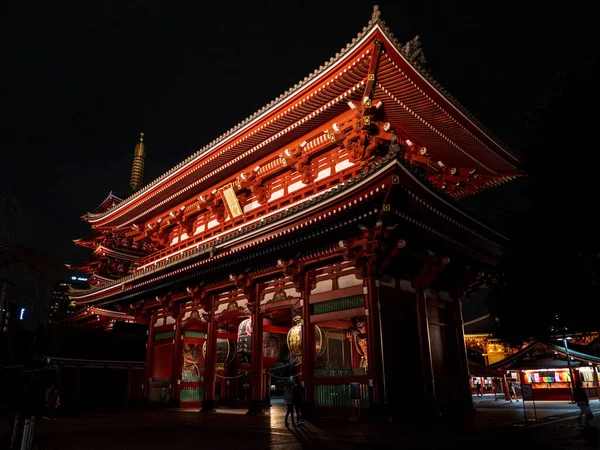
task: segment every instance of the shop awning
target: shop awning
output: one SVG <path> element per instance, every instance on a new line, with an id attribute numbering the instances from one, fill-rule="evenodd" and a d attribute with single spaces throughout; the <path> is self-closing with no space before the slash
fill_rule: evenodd
<path id="1" fill-rule="evenodd" d="M 497 371 L 532 369 L 551 369 L 568 368 L 568 364 L 566 359 L 567 349 L 563 346 L 548 342 L 538 342 L 533 343 L 514 354 L 498 362 L 487 367 L 488 370 Z M 569 354 L 572 367 L 583 367 L 593 365 L 600 365 L 600 358 L 596 356 L 585 354 L 579 351 L 569 350 Z"/>

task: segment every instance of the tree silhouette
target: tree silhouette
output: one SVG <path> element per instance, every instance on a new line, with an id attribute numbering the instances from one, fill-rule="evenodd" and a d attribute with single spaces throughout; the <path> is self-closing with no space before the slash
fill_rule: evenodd
<path id="1" fill-rule="evenodd" d="M 34 334 L 21 335 L 19 339 L 15 339 L 16 323 L 19 313 L 17 305 L 26 306 L 27 314 L 33 319 L 28 322 L 32 332 L 37 327 L 37 323 L 44 323 L 48 312 L 48 303 L 52 295 L 52 289 L 55 282 L 64 270 L 59 262 L 44 251 L 27 247 L 16 243 L 21 234 L 22 222 L 19 205 L 15 198 L 6 190 L 0 188 L 0 363 L 12 364 L 19 360 L 26 359 L 30 349 Z"/>

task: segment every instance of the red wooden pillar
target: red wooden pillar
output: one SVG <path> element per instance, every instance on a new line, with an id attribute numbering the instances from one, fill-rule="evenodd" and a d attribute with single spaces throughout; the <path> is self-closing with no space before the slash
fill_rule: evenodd
<path id="1" fill-rule="evenodd" d="M 367 321 L 367 346 L 368 358 L 367 375 L 369 380 L 371 396 L 370 401 L 376 404 L 383 404 L 384 395 L 381 391 L 382 378 L 381 361 L 382 357 L 379 330 L 379 322 L 378 311 L 379 301 L 378 297 L 379 289 L 377 281 L 372 277 L 366 277 L 364 281 L 364 285 L 366 289 L 365 302 L 365 313 Z"/>
<path id="2" fill-rule="evenodd" d="M 456 330 L 456 339 L 458 347 L 459 363 L 460 390 L 463 409 L 467 411 L 473 411 L 473 402 L 471 393 L 467 351 L 464 334 L 464 324 L 462 310 L 462 304 L 461 300 L 455 300 L 454 305 L 454 322 Z M 486 384 L 482 384 L 482 392 L 485 385 Z"/>
<path id="3" fill-rule="evenodd" d="M 144 374 L 145 372 L 144 389 L 144 395 L 145 399 L 149 400 L 150 392 L 150 381 L 152 374 L 154 351 L 153 345 L 154 343 L 154 325 L 156 321 L 156 312 L 153 312 L 150 316 L 150 321 L 148 325 L 148 340 L 146 346 L 146 360 Z"/>
<path id="4" fill-rule="evenodd" d="M 426 286 L 418 276 L 416 282 L 415 291 L 417 303 L 417 311 L 419 335 L 421 360 L 421 367 L 423 378 L 425 399 L 428 407 L 434 406 L 436 402 L 435 383 L 431 351 L 429 324 L 428 313 L 427 300 L 425 292 Z"/>
<path id="5" fill-rule="evenodd" d="M 310 275 L 308 272 L 304 274 L 302 282 L 302 326 L 301 330 L 302 334 L 302 364 L 301 368 L 302 376 L 302 380 L 305 390 L 305 412 L 310 414 L 310 410 L 314 402 L 314 387 L 312 382 L 314 374 L 314 362 L 316 355 L 316 351 L 315 330 L 314 326 L 310 321 L 311 312 L 310 303 L 311 284 Z"/>
<path id="6" fill-rule="evenodd" d="M 251 306 L 252 314 L 252 327 L 251 350 L 250 397 L 248 407 L 248 413 L 262 413 L 263 393 L 263 324 L 262 315 L 260 311 L 260 297 L 263 287 L 261 283 L 255 283 L 248 291 L 248 302 Z"/>
<path id="7" fill-rule="evenodd" d="M 173 316 L 176 322 L 175 325 L 172 365 L 171 388 L 171 402 L 178 406 L 179 406 L 179 399 L 180 395 L 179 388 L 179 383 L 181 376 L 182 366 L 181 362 L 182 352 L 181 325 L 182 305 L 180 304 L 173 308 Z"/>
<path id="8" fill-rule="evenodd" d="M 202 412 L 213 412 L 215 409 L 215 402 L 214 397 L 216 377 L 216 360 L 217 334 L 217 323 L 214 315 L 215 309 L 215 299 L 212 295 L 210 298 L 210 311 L 208 311 L 210 319 L 207 328 L 206 351 L 206 355 L 204 371 L 204 389 L 202 405 Z"/>

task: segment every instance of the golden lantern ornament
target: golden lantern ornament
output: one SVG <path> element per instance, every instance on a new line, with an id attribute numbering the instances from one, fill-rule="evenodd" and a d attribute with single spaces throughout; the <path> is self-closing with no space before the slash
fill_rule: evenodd
<path id="1" fill-rule="evenodd" d="M 295 316 L 293 320 L 295 324 L 289 331 L 287 335 L 287 342 L 289 351 L 296 357 L 299 365 L 302 363 L 302 318 L 299 316 Z M 315 325 L 315 348 L 317 357 L 325 353 L 325 341 L 323 333 L 319 327 Z"/>

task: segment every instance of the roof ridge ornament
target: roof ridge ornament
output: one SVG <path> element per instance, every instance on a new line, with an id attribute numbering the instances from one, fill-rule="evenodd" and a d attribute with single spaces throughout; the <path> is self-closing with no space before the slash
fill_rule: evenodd
<path id="1" fill-rule="evenodd" d="M 372 17 L 372 21 L 375 22 L 379 21 L 380 15 L 381 17 L 381 12 L 378 5 L 374 5 L 373 10 Z"/>
<path id="2" fill-rule="evenodd" d="M 416 35 L 413 39 L 405 43 L 405 45 L 401 47 L 401 50 L 404 55 L 409 61 L 410 63 L 419 65 L 424 66 L 427 61 L 424 52 L 422 42 L 419 35 Z"/>

